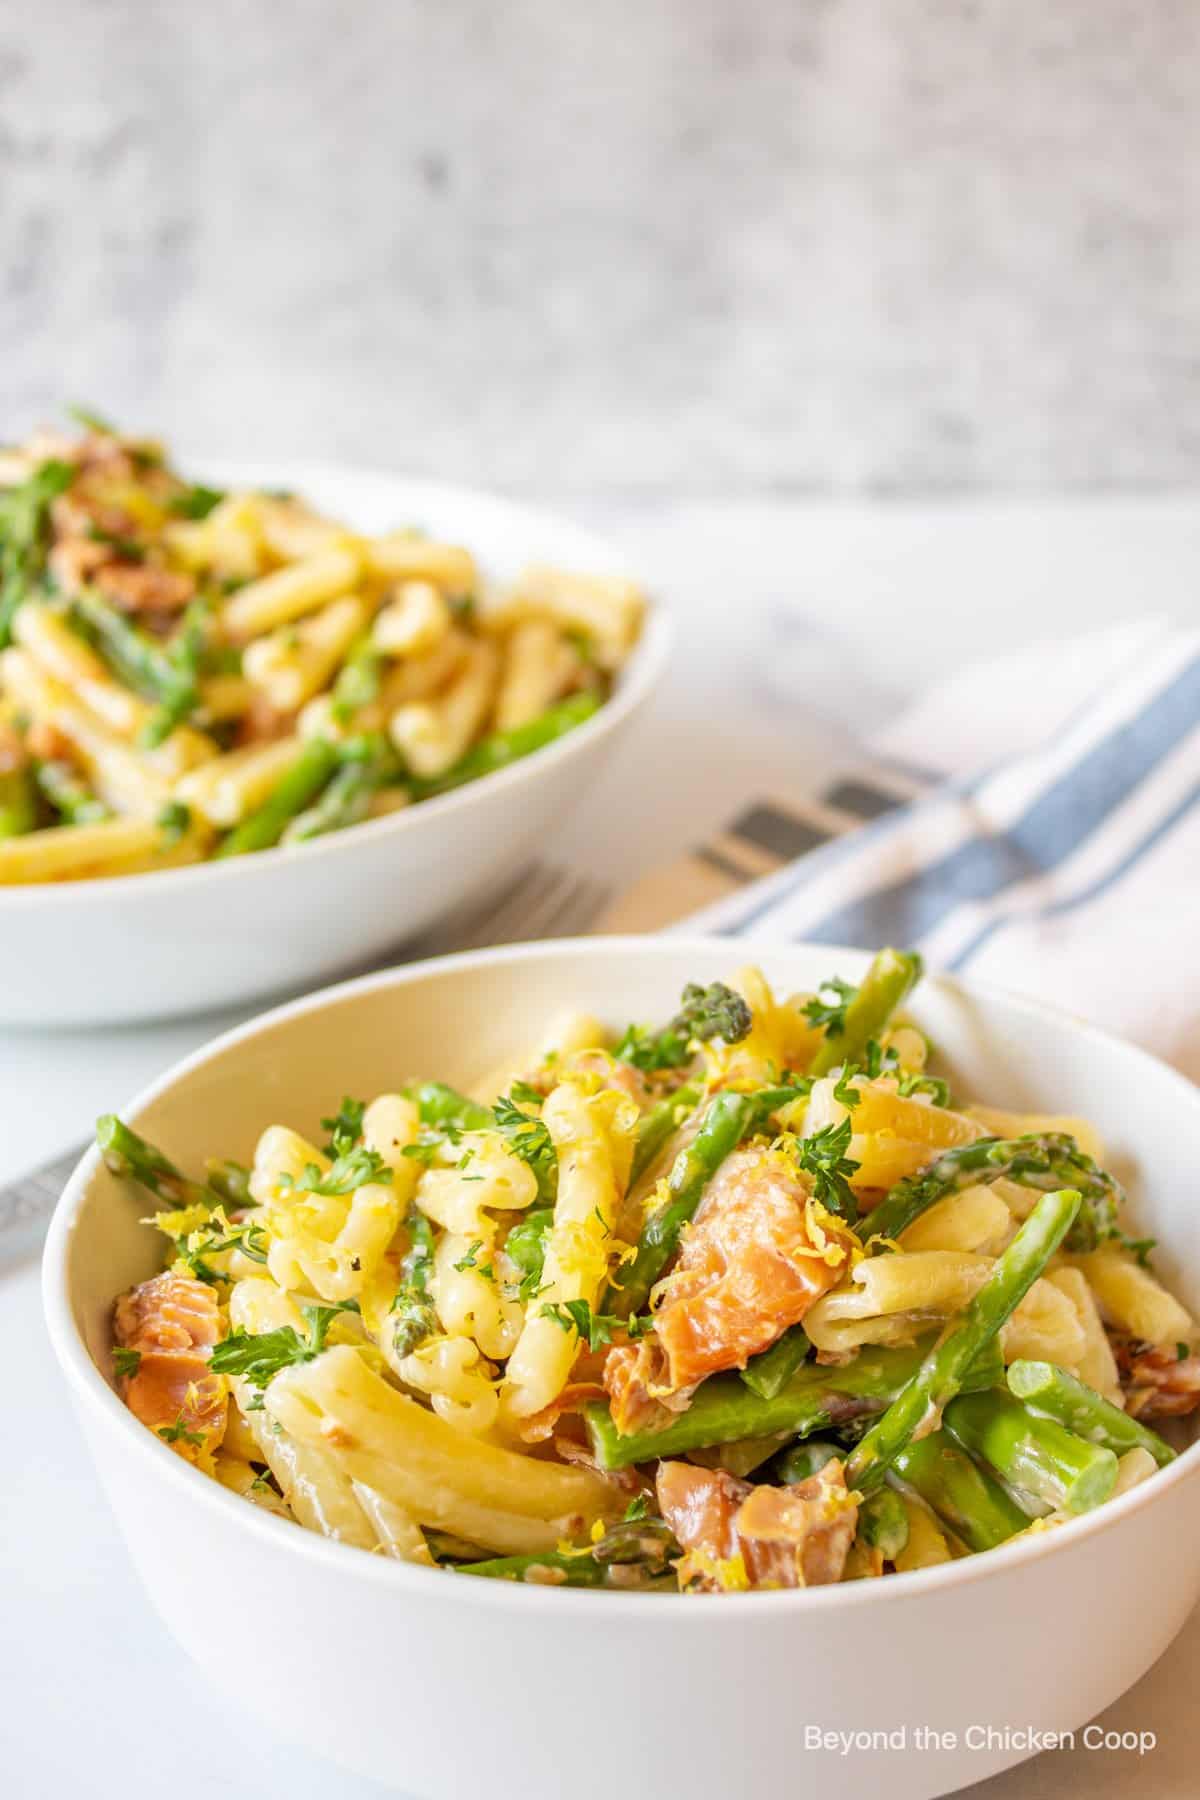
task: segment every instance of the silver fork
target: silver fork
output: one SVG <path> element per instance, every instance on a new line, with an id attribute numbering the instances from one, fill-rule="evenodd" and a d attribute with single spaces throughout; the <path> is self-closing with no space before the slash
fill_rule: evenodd
<path id="1" fill-rule="evenodd" d="M 608 902 L 612 890 L 601 881 L 547 865 L 535 864 L 508 889 L 499 903 L 455 913 L 434 932 L 378 958 L 357 973 L 433 955 L 529 940 L 568 936 L 586 931 Z M 38 1249 L 63 1186 L 88 1145 L 81 1144 L 0 1189 L 0 1271 L 32 1256 Z"/>

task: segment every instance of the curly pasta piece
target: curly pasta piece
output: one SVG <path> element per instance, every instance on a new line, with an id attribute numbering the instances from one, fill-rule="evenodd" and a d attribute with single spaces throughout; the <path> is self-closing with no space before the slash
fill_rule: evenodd
<path id="1" fill-rule="evenodd" d="M 505 1410 L 517 1419 L 528 1417 L 551 1404 L 567 1381 L 578 1347 L 574 1330 L 564 1330 L 549 1307 L 579 1298 L 593 1305 L 606 1278 L 616 1241 L 616 1223 L 629 1176 L 639 1115 L 636 1101 L 612 1087 L 590 1093 L 571 1079 L 557 1085 L 544 1104 L 542 1116 L 558 1155 L 558 1193 L 544 1261 L 542 1292 L 529 1302 L 522 1334 L 509 1360 L 503 1391 Z"/>
<path id="2" fill-rule="evenodd" d="M 521 1274 L 503 1253 L 483 1248 L 481 1241 L 446 1232 L 436 1246 L 431 1290 L 441 1324 L 448 1335 L 472 1339 L 487 1358 L 505 1359 L 510 1354 L 520 1335 L 525 1309 L 513 1295 Z"/>
<path id="3" fill-rule="evenodd" d="M 303 1141 L 275 1126 L 260 1142 L 251 1187 L 264 1166 L 275 1174 L 263 1176 L 274 1196 L 266 1222 L 271 1239 L 268 1255 L 269 1274 L 283 1287 L 308 1289 L 331 1303 L 357 1297 L 378 1268 L 415 1190 L 417 1165 L 402 1153 L 407 1144 L 415 1143 L 420 1127 L 416 1106 L 399 1096 L 385 1096 L 374 1102 L 364 1117 L 363 1132 L 366 1147 L 382 1157 L 388 1177 L 367 1182 L 347 1194 L 316 1194 L 280 1183 L 277 1165 L 282 1157 L 289 1174 L 305 1151 Z M 318 1170 L 327 1159 L 313 1156 Z"/>
<path id="4" fill-rule="evenodd" d="M 414 1193 L 417 1206 L 446 1231 L 490 1244 L 497 1226 L 488 1210 L 519 1211 L 528 1208 L 537 1198 L 537 1180 L 531 1168 L 511 1151 L 498 1131 L 466 1132 L 452 1150 L 455 1159 L 453 1167 L 432 1167 L 422 1172 Z"/>
<path id="5" fill-rule="evenodd" d="M 470 1338 L 443 1336 L 428 1340 L 397 1363 L 397 1372 L 406 1384 L 429 1396 L 435 1413 L 459 1430 L 472 1435 L 487 1433 L 495 1423 L 498 1410 L 494 1368 L 482 1358 L 476 1345 Z"/>

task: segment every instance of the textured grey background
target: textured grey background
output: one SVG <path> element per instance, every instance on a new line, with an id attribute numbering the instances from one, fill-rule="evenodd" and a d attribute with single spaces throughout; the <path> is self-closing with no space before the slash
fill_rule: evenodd
<path id="1" fill-rule="evenodd" d="M 1200 3 L 1188 0 L 653 0 L 158 0 L 0 0 L 0 431 L 12 436 L 68 395 L 222 452 L 349 456 L 522 490 L 635 494 L 1164 488 L 1200 479 Z"/>

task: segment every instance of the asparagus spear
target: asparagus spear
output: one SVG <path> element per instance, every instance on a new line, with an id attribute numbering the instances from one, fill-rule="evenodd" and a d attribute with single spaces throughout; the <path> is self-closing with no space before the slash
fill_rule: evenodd
<path id="1" fill-rule="evenodd" d="M 407 1095 L 416 1103 L 422 1123 L 437 1128 L 447 1125 L 460 1130 L 480 1130 L 494 1127 L 495 1119 L 490 1109 L 466 1096 L 446 1083 L 435 1081 L 426 1081 L 405 1089 Z"/>
<path id="2" fill-rule="evenodd" d="M 1010 1390 L 1035 1410 L 1049 1415 L 1081 1438 L 1114 1451 L 1119 1456 L 1136 1447 L 1148 1450 L 1160 1467 L 1174 1460 L 1176 1452 L 1157 1434 L 1072 1375 L 1048 1362 L 1021 1360 L 1010 1365 L 1007 1378 Z"/>
<path id="3" fill-rule="evenodd" d="M 312 806 L 292 819 L 283 833 L 284 843 L 304 841 L 361 821 L 368 813 L 372 795 L 382 784 L 399 781 L 401 766 L 388 740 L 379 733 L 371 733 L 344 741 L 339 750 L 340 767 Z"/>
<path id="4" fill-rule="evenodd" d="M 434 1268 L 434 1246 L 432 1228 L 425 1214 L 413 1205 L 405 1222 L 411 1244 L 400 1265 L 400 1283 L 389 1310 L 394 1350 L 397 1357 L 405 1357 L 437 1327 L 436 1309 L 429 1293 L 429 1282 Z"/>
<path id="5" fill-rule="evenodd" d="M 828 1463 L 843 1456 L 844 1452 L 840 1446 L 828 1440 L 816 1438 L 806 1438 L 794 1444 L 776 1458 L 774 1470 L 779 1482 L 786 1484 L 796 1484 L 819 1472 Z"/>
<path id="6" fill-rule="evenodd" d="M 786 1330 L 772 1346 L 750 1360 L 741 1372 L 741 1378 L 746 1386 L 761 1398 L 768 1400 L 774 1398 L 804 1361 L 809 1348 L 809 1341 L 800 1324 Z"/>
<path id="7" fill-rule="evenodd" d="M 957 1445 L 945 1430 L 936 1431 L 912 1443 L 895 1458 L 889 1479 L 903 1483 L 927 1503 L 938 1519 L 973 1551 L 979 1552 L 994 1548 L 1027 1527 L 1030 1521 L 1000 1484 Z"/>
<path id="8" fill-rule="evenodd" d="M 34 829 L 36 822 L 36 799 L 28 765 L 23 763 L 0 772 L 0 840 L 26 834 Z"/>
<path id="9" fill-rule="evenodd" d="M 453 767 L 442 775 L 413 784 L 414 799 L 422 799 L 435 796 L 507 767 L 516 761 L 544 747 L 586 721 L 600 708 L 600 697 L 589 691 L 581 691 L 550 708 L 533 720 L 504 732 L 498 732 L 481 740 Z"/>
<path id="10" fill-rule="evenodd" d="M 339 768 L 312 806 L 297 814 L 285 828 L 281 836 L 284 843 L 304 842 L 359 822 L 367 816 L 371 798 L 377 784 L 376 776 L 366 764 L 348 763 Z"/>
<path id="11" fill-rule="evenodd" d="M 641 1310 L 654 1284 L 676 1250 L 684 1225 L 694 1216 L 704 1190 L 723 1160 L 740 1142 L 755 1114 L 752 1097 L 727 1092 L 719 1094 L 708 1108 L 695 1139 L 679 1153 L 667 1178 L 668 1196 L 647 1219 L 641 1231 L 635 1258 L 621 1273 L 620 1283 L 610 1289 L 607 1304 L 621 1318 Z M 761 1434 L 744 1431 L 741 1436 Z"/>
<path id="12" fill-rule="evenodd" d="M 582 1409 L 593 1449 L 602 1467 L 611 1469 L 743 1439 L 789 1434 L 802 1437 L 881 1412 L 895 1399 L 919 1368 L 929 1338 L 921 1346 L 898 1348 L 863 1348 L 851 1363 L 841 1366 L 802 1365 L 776 1396 L 767 1400 L 751 1392 L 736 1373 L 713 1376 L 700 1385 L 689 1407 L 661 1428 L 629 1434 L 619 1433 L 606 1406 L 591 1402 Z M 968 1372 L 966 1386 L 990 1387 L 1001 1377 L 1002 1363 L 987 1345 L 979 1364 Z"/>
<path id="13" fill-rule="evenodd" d="M 981 1139 L 946 1151 L 922 1173 L 897 1183 L 885 1200 L 865 1217 L 861 1234 L 865 1239 L 880 1236 L 896 1238 L 936 1201 L 974 1185 L 1005 1177 L 1019 1184 L 1044 1191 L 1070 1187 L 1080 1190 L 1084 1202 L 1071 1237 L 1071 1248 L 1089 1247 L 1079 1239 L 1086 1218 L 1090 1232 L 1109 1236 L 1121 1193 L 1114 1179 L 1098 1167 L 1066 1133 L 1028 1134 L 1014 1139 Z"/>
<path id="14" fill-rule="evenodd" d="M 965 1448 L 988 1463 L 1012 1487 L 1029 1494 L 1053 1508 L 1077 1513 L 1092 1509 L 1110 1496 L 1117 1477 L 1117 1456 L 1112 1450 L 1077 1437 L 1055 1420 L 1035 1414 L 1013 1396 L 999 1389 L 989 1393 L 962 1396 L 946 1407 L 945 1428 Z"/>
<path id="15" fill-rule="evenodd" d="M 66 823 L 83 824 L 99 822 L 111 816 L 110 810 L 83 781 L 71 764 L 63 760 L 52 759 L 37 763 L 34 774 L 37 786 Z"/>
<path id="16" fill-rule="evenodd" d="M 358 711 L 379 697 L 384 655 L 375 645 L 370 634 L 364 634 L 351 648 L 338 675 L 332 691 L 332 710 L 334 719 L 341 725 L 347 724 Z"/>
<path id="17" fill-rule="evenodd" d="M 23 483 L 0 494 L 0 650 L 10 643 L 12 622 L 18 608 L 42 585 L 50 530 L 50 512 L 53 500 L 69 486 L 76 472 L 74 466 L 57 460 L 46 461 Z"/>
<path id="18" fill-rule="evenodd" d="M 541 1283 L 547 1239 L 553 1223 L 554 1212 L 552 1207 L 534 1207 L 522 1215 L 517 1223 L 510 1229 L 504 1244 L 505 1253 L 522 1273 L 522 1294 L 531 1289 L 536 1291 Z"/>
<path id="19" fill-rule="evenodd" d="M 187 679 L 173 667 L 167 651 L 94 590 L 84 589 L 75 596 L 73 603 L 76 614 L 87 626 L 104 656 L 128 684 L 147 697 L 167 706 L 177 704 Z"/>
<path id="20" fill-rule="evenodd" d="M 869 1039 L 880 1037 L 892 1015 L 912 990 L 922 974 L 922 959 L 914 952 L 902 952 L 886 947 L 876 955 L 861 983 L 848 1002 L 836 1030 L 831 1023 L 811 1063 L 809 1073 L 815 1076 L 826 1074 L 839 1064 L 863 1061 Z"/>
<path id="21" fill-rule="evenodd" d="M 907 1544 L 909 1532 L 908 1516 L 901 1497 L 888 1487 L 883 1487 L 867 1498 L 859 1508 L 857 1535 L 869 1546 L 880 1551 L 885 1560 L 892 1561 L 898 1556 Z"/>
<path id="22" fill-rule="evenodd" d="M 223 1196 L 212 1187 L 195 1181 L 185 1175 L 158 1149 L 125 1124 L 115 1114 L 102 1115 L 97 1121 L 96 1140 L 106 1165 L 114 1174 L 134 1179 L 172 1210 L 198 1204 L 211 1209 L 222 1203 Z"/>
<path id="23" fill-rule="evenodd" d="M 204 1167 L 208 1184 L 215 1192 L 227 1209 L 240 1210 L 257 1204 L 249 1191 L 250 1171 L 243 1165 L 230 1159 L 210 1159 Z"/>
<path id="24" fill-rule="evenodd" d="M 640 1120 L 630 1176 L 630 1186 L 637 1181 L 654 1160 L 677 1127 L 677 1121 L 694 1107 L 700 1096 L 699 1084 L 686 1083 L 647 1110 Z"/>
<path id="25" fill-rule="evenodd" d="M 1081 1203 L 1079 1191 L 1067 1190 L 1043 1196 L 956 1323 L 932 1349 L 881 1418 L 869 1429 L 847 1460 L 847 1484 L 865 1493 L 879 1486 L 892 1463 L 929 1421 L 939 1422 L 941 1412 L 960 1390 L 964 1373 L 981 1350 L 992 1341 L 1048 1262 L 1072 1225 Z"/>
<path id="26" fill-rule="evenodd" d="M 164 654 L 173 684 L 171 693 L 162 697 L 159 706 L 144 728 L 139 740 L 144 747 L 153 748 L 161 744 L 193 711 L 199 703 L 199 683 L 211 615 L 211 600 L 200 598 L 192 602 L 186 610 L 176 632 L 167 645 Z"/>
<path id="27" fill-rule="evenodd" d="M 290 820 L 299 813 L 329 780 L 338 764 L 338 753 L 334 745 L 319 736 L 309 739 L 263 805 L 229 833 L 216 852 L 218 857 L 234 856 L 262 850 L 277 844 Z"/>
<path id="28" fill-rule="evenodd" d="M 637 1516 L 614 1523 L 597 1542 L 573 1548 L 564 1547 L 554 1552 L 519 1555 L 458 1564 L 455 1572 L 498 1579 L 547 1581 L 546 1570 L 554 1584 L 595 1588 L 612 1587 L 624 1590 L 676 1584 L 662 1581 L 669 1574 L 669 1558 L 680 1550 L 664 1520 Z M 617 1567 L 623 1571 L 618 1577 L 612 1573 Z"/>
<path id="29" fill-rule="evenodd" d="M 593 1588 L 603 1588 L 610 1585 L 610 1569 L 588 1554 L 555 1551 L 538 1554 L 524 1554 L 453 1565 L 454 1573 L 502 1580 Z"/>

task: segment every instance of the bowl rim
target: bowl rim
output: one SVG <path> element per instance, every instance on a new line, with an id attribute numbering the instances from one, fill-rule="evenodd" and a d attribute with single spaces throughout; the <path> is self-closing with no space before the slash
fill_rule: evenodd
<path id="1" fill-rule="evenodd" d="M 468 1606 L 524 1606 L 567 1617 L 596 1605 L 596 1596 L 583 1590 L 507 1581 L 446 1581 L 446 1572 L 369 1555 L 277 1518 L 234 1494 L 160 1445 L 129 1411 L 94 1362 L 73 1318 L 67 1278 L 67 1251 L 72 1230 L 101 1158 L 93 1145 L 75 1167 L 54 1211 L 42 1260 L 42 1299 L 47 1329 L 56 1358 L 77 1399 L 101 1427 L 118 1435 L 163 1481 L 178 1483 L 181 1502 L 188 1498 L 277 1548 L 284 1546 L 344 1577 L 393 1587 L 397 1593 Z M 891 1575 L 883 1582 L 851 1582 L 805 1589 L 714 1595 L 607 1593 L 603 1601 L 644 1623 L 705 1599 L 720 1600 L 715 1616 L 740 1629 L 747 1610 L 873 1607 L 995 1578 L 1118 1527 L 1182 1481 L 1200 1476 L 1200 1438 L 1168 1465 L 1123 1495 L 1046 1532 L 1026 1535 L 988 1552 L 934 1567 Z M 165 1092 L 186 1082 L 216 1056 L 277 1026 L 359 996 L 418 984 L 431 975 L 556 957 L 653 958 L 667 950 L 705 954 L 730 949 L 742 940 L 715 934 L 670 933 L 659 936 L 621 935 L 558 939 L 449 954 L 342 981 L 270 1010 L 208 1041 L 143 1088 L 121 1110 L 134 1119 Z M 1200 1090 L 1178 1071 L 1146 1050 L 1068 1011 L 995 983 L 967 981 L 935 971 L 924 979 L 946 990 L 1012 1005 L 1033 1023 L 1047 1020 L 1124 1055 L 1177 1085 L 1182 1104 L 1200 1107 Z M 764 956 L 808 949 L 862 968 L 871 953 L 852 947 L 798 942 L 754 945 Z"/>
<path id="2" fill-rule="evenodd" d="M 652 597 L 637 641 L 608 698 L 593 715 L 557 739 L 509 765 L 444 794 L 312 839 L 230 859 L 207 858 L 194 864 L 62 882 L 35 882 L 0 886 L 0 916 L 32 906 L 61 908 L 126 895 L 132 900 L 149 892 L 167 897 L 266 868 L 305 868 L 321 857 L 329 857 L 356 845 L 397 837 L 487 802 L 486 798 L 571 758 L 627 723 L 659 684 L 673 641 L 673 630 L 663 603 Z M 432 481 L 366 465 L 281 461 L 278 465 L 211 458 L 205 471 L 217 480 L 262 481 L 272 474 L 300 487 L 339 481 L 390 484 L 446 505 L 500 509 L 518 523 L 522 518 L 569 533 L 616 573 L 629 568 L 628 559 L 602 535 L 552 511 L 482 489 Z"/>

